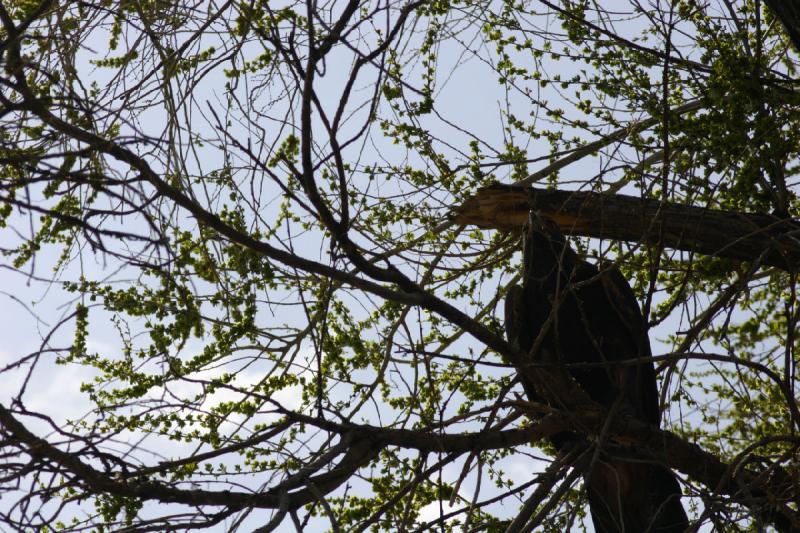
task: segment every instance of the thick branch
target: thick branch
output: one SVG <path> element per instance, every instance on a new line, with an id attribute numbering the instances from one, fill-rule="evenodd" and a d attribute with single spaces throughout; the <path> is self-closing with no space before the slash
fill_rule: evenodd
<path id="1" fill-rule="evenodd" d="M 612 455 L 619 449 L 621 458 L 630 458 L 630 451 L 638 452 L 647 460 L 659 462 L 679 471 L 715 492 L 727 495 L 761 515 L 780 531 L 800 531 L 800 515 L 785 504 L 796 500 L 797 495 L 790 475 L 779 466 L 760 470 L 739 467 L 725 463 L 713 454 L 671 432 L 663 430 L 629 416 L 618 417 L 607 426 L 607 414 L 594 408 L 573 413 L 552 413 L 528 428 L 476 434 L 435 434 L 421 431 L 381 428 L 363 425 L 344 424 L 293 414 L 298 419 L 326 430 L 342 434 L 352 434 L 356 440 L 363 439 L 423 451 L 447 453 L 460 453 L 526 444 L 550 436 L 569 424 L 570 429 L 583 431 L 590 437 L 599 435 L 604 429 L 608 429 L 609 447 L 605 450 Z"/>
<path id="2" fill-rule="evenodd" d="M 479 190 L 477 194 L 455 209 L 452 216 L 456 223 L 509 231 L 520 231 L 530 209 L 535 209 L 554 221 L 568 234 L 654 244 L 659 243 L 671 248 L 744 261 L 761 260 L 762 264 L 793 270 L 800 262 L 800 222 L 794 219 L 781 219 L 770 215 L 717 210 L 657 201 L 624 195 L 518 187 L 498 184 Z"/>
<path id="3" fill-rule="evenodd" d="M 281 487 L 259 493 L 251 493 L 235 491 L 185 490 L 147 479 L 124 479 L 115 477 L 112 473 L 100 471 L 84 461 L 80 455 L 64 451 L 30 432 L 8 409 L 0 404 L 0 428 L 4 429 L 6 446 L 13 443 L 32 458 L 49 463 L 68 478 L 73 478 L 90 493 L 96 494 L 103 493 L 163 502 L 200 506 L 224 506 L 230 509 L 244 509 L 249 507 L 297 509 L 318 499 L 317 493 L 329 493 L 346 481 L 360 468 L 372 460 L 385 444 L 367 439 L 358 440 L 349 447 L 335 466 L 323 473 L 308 477 L 307 484 L 313 485 L 315 490 L 307 488 L 291 492 Z"/>
<path id="4" fill-rule="evenodd" d="M 728 495 L 760 514 L 766 511 L 767 519 L 780 531 L 797 531 L 800 526 L 799 514 L 784 503 L 796 500 L 790 476 L 779 467 L 759 471 L 748 468 L 733 468 L 714 455 L 672 433 L 647 424 L 629 416 L 617 418 L 607 427 L 610 445 L 607 451 L 613 455 L 615 447 L 625 447 L 624 456 L 630 456 L 630 450 L 638 451 L 650 460 L 661 462 L 682 472 L 715 492 Z M 606 415 L 597 409 L 573 413 L 554 413 L 547 416 L 539 423 L 526 428 L 493 432 L 458 434 L 434 434 L 422 431 L 392 429 L 361 425 L 335 423 L 294 413 L 293 418 L 309 422 L 318 427 L 340 434 L 346 449 L 338 464 L 327 472 L 309 477 L 308 481 L 324 494 L 332 491 L 373 458 L 384 447 L 390 445 L 426 451 L 456 454 L 528 444 L 564 429 L 566 422 L 573 428 L 596 436 L 607 424 Z M 288 493 L 288 484 L 258 493 L 228 491 L 184 490 L 153 481 L 118 480 L 110 473 L 99 471 L 74 454 L 63 451 L 33 434 L 8 410 L 0 404 L 0 425 L 5 430 L 7 443 L 16 443 L 26 454 L 49 463 L 93 492 L 192 505 L 224 506 L 230 509 L 241 509 L 246 507 L 295 509 L 316 499 L 314 491 L 303 489 Z"/>

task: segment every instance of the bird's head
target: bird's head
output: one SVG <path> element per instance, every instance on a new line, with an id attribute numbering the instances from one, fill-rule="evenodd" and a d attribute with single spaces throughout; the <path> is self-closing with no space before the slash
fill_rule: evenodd
<path id="1" fill-rule="evenodd" d="M 571 270 L 563 268 L 568 264 L 572 265 L 574 253 L 568 244 L 565 237 L 556 223 L 542 215 L 537 211 L 531 211 L 527 221 L 523 228 L 523 271 L 526 278 L 542 281 L 549 276 L 553 276 L 560 271 Z"/>

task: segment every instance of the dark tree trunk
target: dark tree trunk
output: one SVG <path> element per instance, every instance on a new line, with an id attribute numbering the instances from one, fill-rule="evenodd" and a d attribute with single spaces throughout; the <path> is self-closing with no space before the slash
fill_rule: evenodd
<path id="1" fill-rule="evenodd" d="M 796 49 L 800 52 L 800 1 L 796 0 L 765 0 L 766 4 L 769 8 L 781 22 Z"/>

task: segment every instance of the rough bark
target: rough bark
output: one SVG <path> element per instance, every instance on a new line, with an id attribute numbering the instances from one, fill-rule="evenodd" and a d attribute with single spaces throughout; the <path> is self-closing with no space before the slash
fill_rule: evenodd
<path id="1" fill-rule="evenodd" d="M 452 217 L 456 223 L 508 231 L 520 231 L 531 209 L 538 210 L 546 217 L 556 222 L 564 233 L 568 234 L 652 244 L 660 244 L 670 248 L 741 261 L 759 261 L 763 264 L 793 271 L 800 262 L 800 222 L 794 219 L 782 219 L 771 215 L 718 210 L 646 199 L 626 195 L 541 189 L 497 184 L 483 189 L 454 210 Z"/>

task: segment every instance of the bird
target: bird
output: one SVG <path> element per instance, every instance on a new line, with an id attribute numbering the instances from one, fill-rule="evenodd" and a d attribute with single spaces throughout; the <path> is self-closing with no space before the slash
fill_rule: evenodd
<path id="1" fill-rule="evenodd" d="M 661 425 L 656 374 L 653 364 L 646 323 L 634 292 L 621 272 L 614 266 L 601 268 L 581 258 L 571 247 L 558 226 L 552 221 L 532 210 L 524 227 L 521 284 L 509 287 L 505 301 L 505 328 L 509 343 L 526 354 L 530 363 L 562 365 L 592 400 L 612 413 L 629 415 L 654 426 Z M 582 473 L 593 524 L 597 533 L 680 533 L 688 528 L 688 518 L 680 501 L 681 488 L 674 474 L 666 465 L 645 461 L 640 457 L 621 457 L 598 453 Z M 587 439 L 574 432 L 562 432 L 549 438 L 559 452 Z M 530 387 L 525 387 L 530 401 L 545 402 L 542 396 Z M 638 362 L 623 365 L 613 364 L 632 359 Z M 581 367 L 580 363 L 595 363 Z"/>

